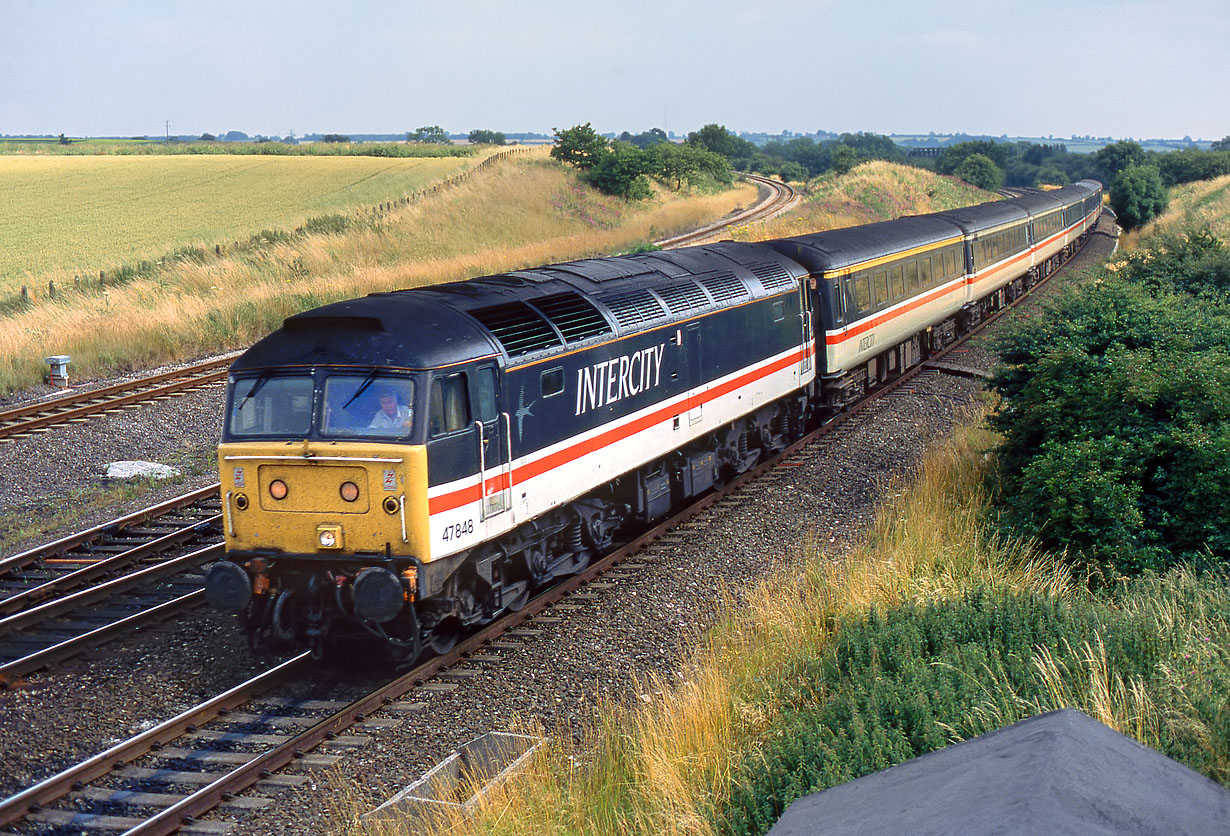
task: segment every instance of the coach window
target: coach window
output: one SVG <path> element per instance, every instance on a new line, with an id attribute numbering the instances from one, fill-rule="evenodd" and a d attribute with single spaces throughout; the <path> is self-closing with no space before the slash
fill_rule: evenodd
<path id="1" fill-rule="evenodd" d="M 950 277 L 956 277 L 958 274 L 956 263 L 956 249 L 950 248 L 945 255 L 945 263 L 946 275 Z"/>
<path id="2" fill-rule="evenodd" d="M 891 267 L 889 271 L 890 284 L 892 295 L 894 299 L 900 299 L 904 297 L 905 293 L 905 289 L 901 265 L 899 264 Z"/>
<path id="3" fill-rule="evenodd" d="M 918 264 L 919 276 L 921 284 L 924 289 L 932 287 L 933 281 L 931 267 L 931 259 L 928 257 L 919 258 Z"/>
<path id="4" fill-rule="evenodd" d="M 908 295 L 913 296 L 919 292 L 919 287 L 918 264 L 916 260 L 912 260 L 905 265 L 905 270 L 906 290 Z"/>
<path id="5" fill-rule="evenodd" d="M 873 273 L 873 281 L 875 293 L 875 304 L 878 307 L 888 301 L 888 279 L 886 270 L 878 270 Z"/>
<path id="6" fill-rule="evenodd" d="M 561 366 L 542 372 L 540 382 L 540 390 L 543 397 L 551 397 L 559 394 L 564 391 L 564 370 Z"/>
<path id="7" fill-rule="evenodd" d="M 864 273 L 857 276 L 854 281 L 855 297 L 857 308 L 860 313 L 865 313 L 871 309 L 871 302 L 870 281 L 868 273 Z"/>
<path id="8" fill-rule="evenodd" d="M 429 431 L 432 436 L 443 435 L 467 428 L 470 424 L 466 377 L 463 372 L 436 378 L 432 381 L 429 408 Z"/>

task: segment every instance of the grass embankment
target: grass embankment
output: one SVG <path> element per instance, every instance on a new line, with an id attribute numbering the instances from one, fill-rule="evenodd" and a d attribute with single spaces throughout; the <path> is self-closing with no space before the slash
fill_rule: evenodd
<path id="1" fill-rule="evenodd" d="M 735 240 L 755 241 L 795 235 L 957 208 L 1000 198 L 997 194 L 981 190 L 953 177 L 939 175 L 913 167 L 881 161 L 872 161 L 861 165 L 845 175 L 825 174 L 805 185 L 806 198 L 802 205 L 787 215 L 736 230 Z"/>
<path id="2" fill-rule="evenodd" d="M 986 431 L 968 428 L 926 458 L 912 484 L 889 499 L 865 543 L 840 559 L 815 546 L 796 574 L 769 580 L 706 635 L 679 684 L 653 679 L 641 690 L 658 695 L 645 706 L 606 705 L 590 729 L 559 731 L 527 772 L 485 796 L 475 820 L 449 820 L 439 831 L 460 834 L 701 834 L 765 832 L 793 797 L 843 782 L 1046 710 L 1071 705 L 1223 782 L 1230 778 L 1230 725 L 1225 696 L 1230 686 L 1230 592 L 1182 573 L 1126 586 L 1112 597 L 1096 597 L 1072 579 L 1064 565 L 1035 554 L 1023 543 L 986 537 L 985 450 L 993 440 Z M 399 833 L 397 821 L 360 826 L 364 833 Z M 356 822 L 343 821 L 337 830 L 352 832 Z"/>
<path id="3" fill-rule="evenodd" d="M 266 243 L 169 260 L 146 276 L 136 275 L 125 284 L 89 292 L 63 292 L 56 300 L 38 296 L 29 305 L 11 305 L 0 317 L 0 393 L 30 387 L 43 377 L 42 358 L 51 352 L 73 355 L 72 375 L 79 379 L 249 345 L 296 311 L 367 293 L 447 281 L 621 250 L 708 222 L 754 199 L 754 188 L 746 185 L 712 196 L 660 193 L 656 199 L 634 205 L 581 188 L 565 169 L 543 159 L 545 151 L 517 155 L 475 171 L 456 185 L 384 212 L 331 216 L 297 234 L 269 233 Z M 208 200 L 205 191 L 184 196 L 185 203 Z M 161 158 L 141 158 L 137 163 L 161 162 Z"/>
<path id="4" fill-rule="evenodd" d="M 1170 190 L 1170 203 L 1165 213 L 1143 228 L 1123 235 L 1120 245 L 1126 249 L 1135 249 L 1148 240 L 1162 233 L 1178 233 L 1186 230 L 1206 228 L 1223 241 L 1230 241 L 1230 175 L 1211 180 L 1194 182 L 1174 187 Z"/>

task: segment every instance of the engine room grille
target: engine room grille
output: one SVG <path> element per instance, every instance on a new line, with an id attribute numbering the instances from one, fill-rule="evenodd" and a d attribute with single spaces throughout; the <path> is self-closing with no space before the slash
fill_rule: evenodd
<path id="1" fill-rule="evenodd" d="M 746 297 L 750 294 L 744 283 L 732 273 L 724 272 L 709 275 L 700 279 L 700 283 L 711 293 L 717 302 L 726 302 L 738 300 Z"/>
<path id="2" fill-rule="evenodd" d="M 622 327 L 632 327 L 657 320 L 666 318 L 666 313 L 656 298 L 646 289 L 617 296 L 610 297 L 602 300 Z"/>
<path id="3" fill-rule="evenodd" d="M 749 270 L 759 278 L 765 289 L 770 291 L 789 288 L 795 285 L 796 281 L 782 265 L 774 263 L 757 263 L 749 265 Z"/>
<path id="4" fill-rule="evenodd" d="M 516 301 L 467 311 L 488 329 L 510 357 L 517 356 L 562 345 L 560 339 L 551 326 L 543 317 L 523 302 Z"/>
<path id="5" fill-rule="evenodd" d="M 695 282 L 685 281 L 670 286 L 655 288 L 654 290 L 665 303 L 671 314 L 679 314 L 704 308 L 709 305 L 709 300 L 705 293 Z"/>
<path id="6" fill-rule="evenodd" d="M 592 304 L 576 293 L 562 293 L 531 301 L 533 305 L 560 331 L 567 343 L 575 343 L 589 338 L 613 333 L 612 329 L 604 317 Z"/>

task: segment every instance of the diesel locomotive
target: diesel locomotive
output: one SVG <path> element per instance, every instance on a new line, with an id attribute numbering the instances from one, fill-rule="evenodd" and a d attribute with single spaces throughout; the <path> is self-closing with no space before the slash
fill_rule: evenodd
<path id="1" fill-rule="evenodd" d="M 448 650 L 463 632 L 523 606 L 535 588 L 582 569 L 626 530 L 665 516 L 671 508 L 737 475 L 936 351 L 1046 275 L 1085 241 L 1101 212 L 1101 183 L 1084 180 L 1070 187 L 956 210 L 757 243 L 724 242 L 676 250 L 579 261 L 348 300 L 296 315 L 236 359 L 230 369 L 226 415 L 219 452 L 227 555 L 207 573 L 206 594 L 216 608 L 239 615 L 254 647 L 346 647 L 367 636 L 399 660 Z"/>

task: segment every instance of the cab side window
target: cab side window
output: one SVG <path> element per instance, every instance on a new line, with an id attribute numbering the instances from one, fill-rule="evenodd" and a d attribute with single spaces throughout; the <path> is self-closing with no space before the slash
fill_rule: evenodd
<path id="1" fill-rule="evenodd" d="M 429 408 L 429 432 L 431 436 L 438 436 L 464 429 L 470 425 L 466 377 L 463 372 L 442 377 L 438 377 L 432 380 Z"/>
<path id="2" fill-rule="evenodd" d="M 496 371 L 494 367 L 486 367 L 478 369 L 474 374 L 472 380 L 473 388 L 472 398 L 477 418 L 485 424 L 497 419 L 496 389 Z"/>

